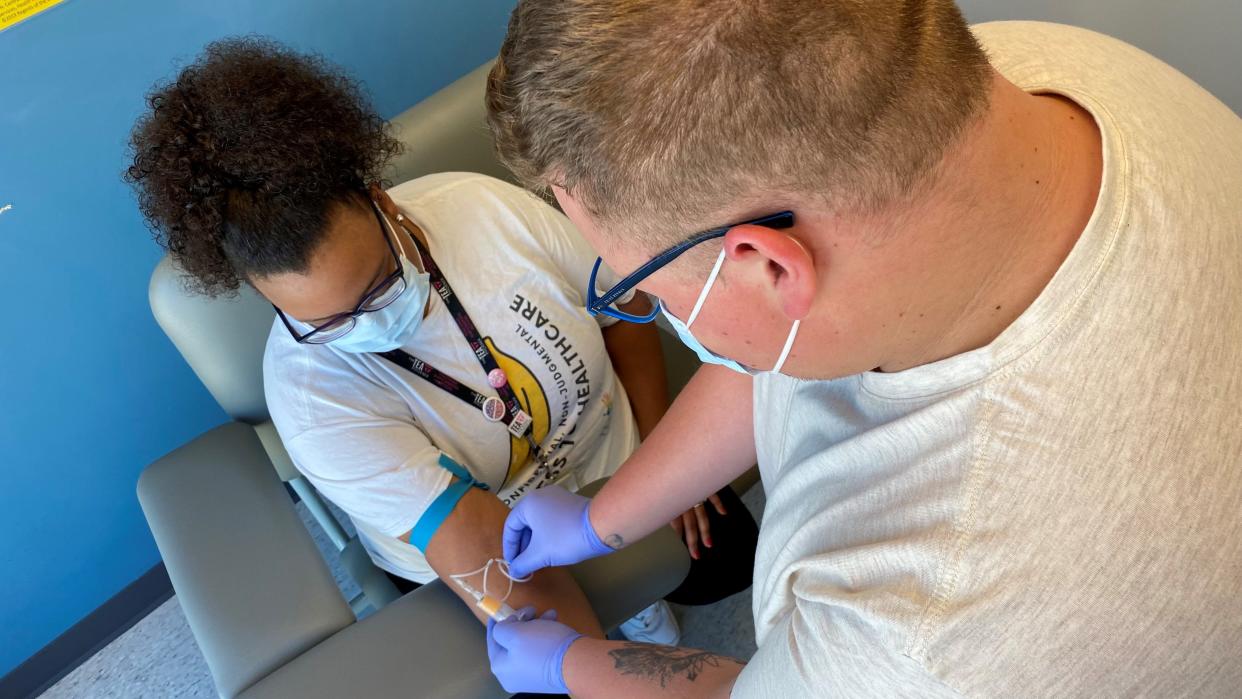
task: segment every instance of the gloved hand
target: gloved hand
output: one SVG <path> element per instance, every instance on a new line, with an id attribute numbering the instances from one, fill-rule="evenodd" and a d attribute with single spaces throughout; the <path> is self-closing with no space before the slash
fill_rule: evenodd
<path id="1" fill-rule="evenodd" d="M 509 564 L 513 577 L 524 577 L 544 567 L 566 565 L 613 552 L 612 548 L 602 542 L 591 525 L 588 514 L 589 499 L 569 492 L 558 486 L 549 486 L 532 492 L 519 501 L 506 518 L 502 541 L 504 557 Z"/>
<path id="2" fill-rule="evenodd" d="M 514 616 L 498 622 L 489 619 L 487 631 L 488 655 L 492 671 L 506 691 L 554 694 L 568 694 L 563 675 L 564 656 L 569 648 L 582 634 L 556 620 L 556 610 L 549 610 L 538 618 L 534 618 L 534 607 L 524 607 Z"/>

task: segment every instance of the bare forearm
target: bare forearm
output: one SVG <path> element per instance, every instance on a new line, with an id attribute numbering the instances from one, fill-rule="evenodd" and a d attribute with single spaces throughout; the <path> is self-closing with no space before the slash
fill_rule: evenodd
<path id="1" fill-rule="evenodd" d="M 625 390 L 642 439 L 646 439 L 663 416 L 669 405 L 667 382 L 657 328 L 653 323 L 639 324 L 620 322 L 602 330 L 606 348 L 615 372 Z"/>
<path id="2" fill-rule="evenodd" d="M 508 509 L 492 494 L 472 489 L 462 499 L 432 538 L 426 552 L 428 562 L 442 580 L 466 603 L 481 622 L 486 622 L 486 613 L 449 577 L 478 569 L 490 560 L 501 558 L 501 532 Z M 507 602 L 514 610 L 533 605 L 539 612 L 555 607 L 562 622 L 588 636 L 603 638 L 603 632 L 585 595 L 565 568 L 548 568 L 536 572 L 529 582 L 513 584 L 512 593 Z M 477 589 L 497 598 L 503 596 L 508 587 L 508 581 L 494 564 L 484 592 L 482 573 L 466 581 Z"/>
<path id="3" fill-rule="evenodd" d="M 673 403 L 664 417 L 639 448 L 613 476 L 591 503 L 590 512 L 592 526 L 604 542 L 616 548 L 645 536 L 727 484 L 755 463 L 752 405 L 752 378 L 716 366 L 705 366 L 700 369 Z"/>
<path id="4" fill-rule="evenodd" d="M 566 654 L 563 666 L 565 682 L 573 696 L 580 699 L 609 699 L 614 697 L 727 698 L 744 664 L 736 659 L 699 650 L 626 642 L 604 641 L 583 638 L 573 643 Z"/>

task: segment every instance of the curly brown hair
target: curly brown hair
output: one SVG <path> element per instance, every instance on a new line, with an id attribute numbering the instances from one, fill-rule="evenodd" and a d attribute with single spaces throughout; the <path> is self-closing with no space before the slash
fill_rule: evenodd
<path id="1" fill-rule="evenodd" d="M 191 288 L 210 295 L 233 292 L 248 278 L 305 270 L 335 205 L 363 203 L 367 185 L 380 181 L 383 168 L 402 148 L 355 82 L 320 57 L 300 54 L 265 38 L 247 37 L 214 42 L 171 82 L 156 85 L 146 99 L 150 110 L 138 120 L 131 134 L 132 163 L 123 176 L 136 189 L 140 208 L 157 241 L 188 274 Z"/>

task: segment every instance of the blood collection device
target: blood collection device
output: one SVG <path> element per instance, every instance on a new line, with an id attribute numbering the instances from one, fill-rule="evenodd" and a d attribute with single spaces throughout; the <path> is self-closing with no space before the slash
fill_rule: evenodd
<path id="1" fill-rule="evenodd" d="M 488 595 L 483 595 L 478 601 L 476 606 L 485 611 L 489 617 L 498 622 L 515 615 L 517 613 L 506 603 Z"/>
<path id="2" fill-rule="evenodd" d="M 454 581 L 471 597 L 476 601 L 476 606 L 483 610 L 489 617 L 498 622 L 516 614 L 514 610 L 502 600 L 483 593 L 478 590 L 461 578 L 453 577 Z"/>

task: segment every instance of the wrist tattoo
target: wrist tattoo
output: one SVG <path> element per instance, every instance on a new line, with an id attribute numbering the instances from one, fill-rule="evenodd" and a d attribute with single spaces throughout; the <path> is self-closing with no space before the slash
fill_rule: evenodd
<path id="1" fill-rule="evenodd" d="M 745 664 L 735 659 L 708 652 L 641 643 L 627 643 L 621 647 L 609 652 L 615 663 L 615 668 L 625 675 L 633 675 L 650 679 L 658 679 L 661 688 L 665 688 L 668 682 L 678 677 L 683 677 L 693 683 L 706 667 L 719 667 L 723 664 L 729 663 L 741 666 Z"/>
<path id="2" fill-rule="evenodd" d="M 623 537 L 616 533 L 608 535 L 604 540 L 604 543 L 611 548 L 619 550 L 624 547 L 625 543 Z"/>

